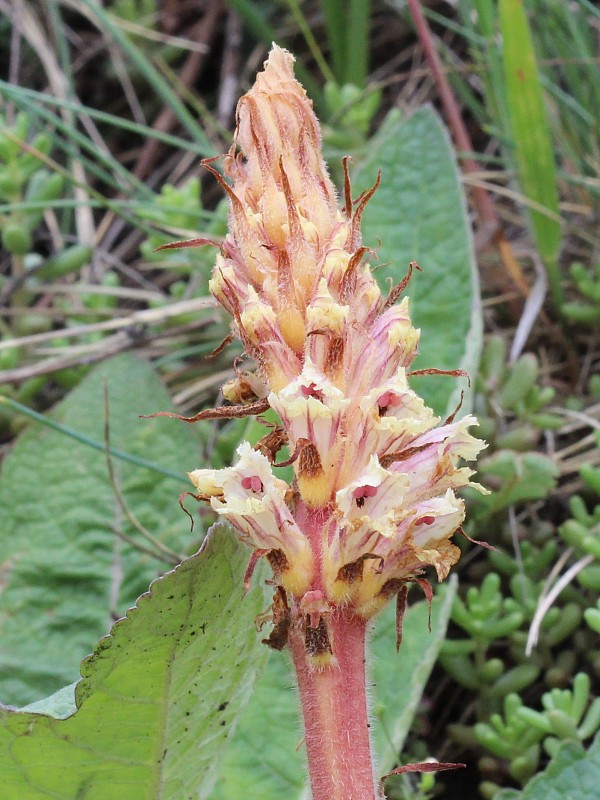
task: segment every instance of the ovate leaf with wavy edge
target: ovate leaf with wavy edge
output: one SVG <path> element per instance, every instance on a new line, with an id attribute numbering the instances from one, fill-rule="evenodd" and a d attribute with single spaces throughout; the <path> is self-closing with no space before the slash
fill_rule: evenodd
<path id="1" fill-rule="evenodd" d="M 257 682 L 253 695 L 241 718 L 230 747 L 225 756 L 218 780 L 210 800 L 307 800 L 306 773 L 299 705 L 292 669 L 286 654 L 272 652 L 265 670 Z M 399 654 L 395 647 L 395 628 L 393 603 L 376 621 L 374 633 L 368 647 L 372 668 L 367 672 L 373 716 L 375 762 L 382 775 L 394 766 L 409 729 L 424 688 L 443 642 L 456 589 L 456 580 L 451 580 L 436 593 L 432 608 L 432 632 L 428 631 L 428 607 L 425 601 L 417 602 L 406 611 L 403 628 L 404 636 Z"/>
<path id="2" fill-rule="evenodd" d="M 151 580 L 168 566 L 166 561 L 143 554 L 116 536 L 115 528 L 145 544 L 119 508 L 109 477 L 104 453 L 37 423 L 26 429 L 3 461 L 0 482 L 0 702 L 19 706 L 47 695 L 77 678 L 79 663 L 115 620 L 148 586 Z M 104 438 L 104 387 L 108 391 L 112 445 L 181 475 L 181 483 L 145 468 L 114 459 L 114 469 L 128 506 L 149 531 L 173 549 L 189 553 L 198 546 L 199 529 L 190 535 L 188 521 L 176 502 L 179 492 L 188 487 L 185 471 L 198 465 L 199 429 L 175 421 L 160 419 L 141 420 L 138 415 L 171 408 L 171 401 L 150 363 L 126 354 L 96 367 L 67 398 L 50 413 L 53 419 L 102 443 Z"/>
<path id="3" fill-rule="evenodd" d="M 119 621 L 82 664 L 82 679 L 76 689 L 78 711 L 66 720 L 0 708 L 0 780 L 2 800 L 154 800 L 197 800 L 211 791 L 220 755 L 258 674 L 262 670 L 267 652 L 255 630 L 254 619 L 264 606 L 263 590 L 255 587 L 244 597 L 243 577 L 249 551 L 226 526 L 216 526 L 200 552 L 155 582 L 124 619 Z"/>
<path id="4" fill-rule="evenodd" d="M 368 144 L 368 156 L 361 162 L 353 179 L 353 195 L 373 184 L 379 167 L 382 172 L 381 184 L 366 207 L 363 223 L 363 243 L 377 250 L 378 262 L 372 261 L 382 289 L 387 292 L 390 276 L 396 284 L 405 274 L 410 261 L 416 260 L 424 272 L 414 274 L 406 292 L 410 299 L 414 324 L 422 329 L 419 353 L 413 368 L 465 369 L 474 377 L 479 360 L 482 338 L 482 324 L 478 280 L 466 203 L 454 152 L 445 127 L 433 109 L 426 107 L 403 119 L 397 111 L 390 112 L 380 130 Z M 413 380 L 412 385 L 440 415 L 444 415 L 457 396 L 457 380 L 452 378 L 426 377 Z M 468 410 L 467 396 L 463 409 Z"/>

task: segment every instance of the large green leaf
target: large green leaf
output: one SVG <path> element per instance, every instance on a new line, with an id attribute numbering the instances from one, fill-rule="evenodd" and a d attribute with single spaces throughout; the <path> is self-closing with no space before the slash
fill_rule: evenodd
<path id="1" fill-rule="evenodd" d="M 114 535 L 115 528 L 146 545 L 122 513 L 110 481 L 104 454 L 42 425 L 34 424 L 22 434 L 4 462 L 0 480 L 0 693 L 1 702 L 20 705 L 47 695 L 77 678 L 79 662 L 116 619 L 167 565 L 166 561 L 140 552 Z M 196 432 L 185 424 L 163 419 L 141 420 L 137 415 L 171 407 L 169 397 L 149 364 L 128 354 L 97 367 L 53 413 L 54 419 L 101 442 L 104 435 L 104 384 L 110 399 L 111 444 L 181 474 L 181 483 L 153 471 L 115 459 L 114 466 L 126 503 L 148 530 L 173 549 L 189 551 L 197 546 L 197 535 L 190 537 L 189 524 L 177 504 L 178 493 L 186 487 L 185 470 L 199 466 Z"/>
<path id="2" fill-rule="evenodd" d="M 522 791 L 506 790 L 496 795 L 494 800 L 590 800 L 599 796 L 600 778 L 600 735 L 597 735 L 593 743 L 587 751 L 578 743 L 570 741 L 564 743 L 546 769 L 531 780 Z"/>
<path id="3" fill-rule="evenodd" d="M 249 553 L 228 527 L 217 526 L 198 555 L 185 561 L 173 571 L 155 581 L 124 619 L 115 624 L 110 635 L 100 640 L 91 656 L 82 663 L 82 680 L 76 687 L 77 712 L 66 719 L 0 708 L 0 767 L 2 800 L 158 800 L 196 800 L 209 794 L 218 766 L 219 757 L 265 659 L 265 649 L 256 634 L 254 619 L 263 608 L 263 590 L 255 588 L 244 597 L 243 576 Z"/>
<path id="4" fill-rule="evenodd" d="M 294 800 L 306 799 L 304 758 L 299 708 L 291 666 L 286 654 L 273 653 L 240 720 L 231 745 L 225 756 L 220 774 L 211 800 Z M 370 645 L 372 667 L 368 673 L 368 680 L 372 682 L 373 738 L 377 764 L 382 773 L 392 768 L 410 727 L 414 713 L 444 638 L 457 583 L 453 580 L 444 586 L 433 601 L 431 634 L 427 625 L 428 607 L 423 600 L 408 609 L 404 622 L 404 636 L 400 652 L 396 654 L 394 612 L 392 606 L 378 619 Z"/>
<path id="5" fill-rule="evenodd" d="M 368 155 L 360 165 L 353 180 L 354 193 L 373 184 L 379 167 L 382 171 L 381 185 L 368 204 L 364 215 L 363 238 L 365 244 L 377 250 L 381 267 L 376 270 L 382 289 L 387 289 L 390 275 L 396 283 L 402 278 L 411 259 L 417 261 L 424 272 L 414 275 L 408 288 L 415 325 L 422 330 L 419 356 L 415 362 L 415 368 L 465 369 L 474 375 L 478 363 L 482 337 L 482 326 L 477 275 L 465 198 L 462 189 L 455 156 L 447 133 L 437 114 L 428 106 L 403 119 L 396 110 L 391 112 L 378 133 L 369 144 Z M 450 378 L 428 377 L 413 380 L 413 385 L 440 414 L 444 414 L 456 396 L 456 381 Z"/>
<path id="6" fill-rule="evenodd" d="M 373 656 L 371 674 L 375 684 L 373 691 L 373 709 L 375 720 L 373 733 L 377 764 L 383 773 L 392 769 L 404 744 L 429 676 L 433 668 L 444 640 L 458 583 L 454 576 L 438 590 L 432 604 L 432 631 L 428 629 L 428 604 L 424 601 L 418 602 L 408 610 L 405 620 L 401 648 L 397 654 L 395 644 L 395 608 L 389 608 L 377 625 L 372 643 Z"/>

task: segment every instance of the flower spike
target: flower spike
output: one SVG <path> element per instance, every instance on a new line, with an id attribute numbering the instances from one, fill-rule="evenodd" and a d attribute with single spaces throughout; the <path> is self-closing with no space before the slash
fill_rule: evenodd
<path id="1" fill-rule="evenodd" d="M 429 374 L 465 375 L 462 370 L 411 370 L 421 332 L 412 326 L 407 298 L 397 303 L 417 265 L 411 261 L 406 277 L 383 298 L 367 260 L 373 252 L 361 244 L 361 217 L 382 176 L 353 203 L 347 157 L 344 161 L 344 203 L 340 209 L 321 151 L 321 132 L 310 101 L 294 76 L 292 55 L 274 45 L 252 89 L 238 102 L 235 140 L 224 162 L 224 177 L 207 165 L 229 197 L 229 232 L 220 248 L 210 285 L 213 296 L 232 316 L 232 328 L 257 366 L 255 374 L 242 373 L 223 390 L 233 404 L 218 415 L 231 417 L 272 410 L 280 420 L 255 448 L 242 442 L 236 463 L 224 470 L 200 469 L 188 474 L 198 496 L 229 521 L 254 551 L 245 578 L 247 584 L 258 561 L 263 555 L 273 569 L 274 600 L 268 617 L 274 626 L 265 643 L 278 650 L 290 646 L 299 682 L 314 800 L 375 800 L 377 789 L 370 762 L 364 679 L 364 638 L 367 621 L 395 597 L 397 601 L 397 640 L 400 645 L 408 583 L 416 582 L 431 600 L 430 586 L 422 573 L 431 566 L 442 581 L 461 554 L 450 539 L 464 521 L 464 503 L 456 493 L 470 482 L 472 471 L 460 462 L 474 459 L 485 444 L 468 433 L 477 420 L 470 416 L 442 424 L 410 386 L 410 375 Z M 291 465 L 295 476 L 289 483 L 276 476 L 278 468 Z M 215 412 L 202 412 L 189 420 L 217 417 Z M 289 457 L 276 460 L 282 446 L 288 447 Z"/>
<path id="2" fill-rule="evenodd" d="M 293 74 L 293 57 L 275 45 L 253 87 L 238 103 L 235 142 L 225 159 L 224 178 L 207 164 L 230 199 L 230 231 L 221 248 L 210 284 L 214 297 L 234 314 L 234 329 L 258 364 L 250 385 L 259 398 L 241 406 L 223 407 L 218 416 L 237 416 L 274 409 L 282 424 L 255 449 L 242 444 L 239 462 L 227 470 L 197 470 L 189 474 L 200 496 L 209 496 L 215 512 L 225 515 L 251 547 L 282 552 L 287 564 L 278 571 L 293 611 L 306 591 L 320 591 L 325 611 L 343 604 L 360 616 L 369 617 L 387 602 L 391 581 L 419 580 L 425 566 L 433 566 L 442 580 L 461 553 L 449 540 L 464 520 L 464 505 L 455 491 L 469 482 L 470 470 L 459 466 L 460 459 L 473 459 L 484 445 L 466 431 L 473 417 L 439 426 L 439 421 L 408 385 L 408 375 L 433 374 L 465 375 L 462 370 L 444 371 L 435 369 L 410 371 L 420 334 L 411 324 L 407 301 L 395 303 L 417 265 L 411 261 L 406 277 L 383 299 L 365 258 L 371 251 L 360 243 L 360 222 L 365 206 L 379 185 L 382 176 L 352 204 L 348 160 L 344 158 L 345 206 L 340 210 L 321 152 L 321 134 L 311 103 Z M 291 456 L 280 463 L 294 467 L 295 479 L 289 486 L 275 476 L 275 452 L 286 442 Z M 202 412 L 193 419 L 211 418 L 215 412 Z M 311 531 L 318 517 L 320 531 Z"/>

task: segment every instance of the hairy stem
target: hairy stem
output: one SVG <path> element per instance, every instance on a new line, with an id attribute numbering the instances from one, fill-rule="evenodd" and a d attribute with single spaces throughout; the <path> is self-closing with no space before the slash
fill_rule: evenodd
<path id="1" fill-rule="evenodd" d="M 366 620 L 356 615 L 346 606 L 338 606 L 333 613 L 327 615 L 325 639 L 332 650 L 330 664 L 326 658 L 317 664 L 318 659 L 307 653 L 306 638 L 307 626 L 316 624 L 296 606 L 292 608 L 293 619 L 289 639 L 300 695 L 304 724 L 309 773 L 313 800 L 375 800 L 377 795 L 371 753 L 366 694 L 365 663 L 365 650 Z M 322 550 L 324 533 L 327 529 L 331 512 L 327 509 L 311 510 L 300 500 L 296 506 L 296 520 L 309 540 L 317 569 L 312 589 L 319 594 L 323 590 L 322 567 Z"/>
<path id="2" fill-rule="evenodd" d="M 333 652 L 333 662 L 328 666 L 315 667 L 310 664 L 300 626 L 295 626 L 289 639 L 297 677 L 304 721 L 308 766 L 313 800 L 376 800 L 376 792 L 370 744 L 365 683 L 365 643 L 366 621 L 341 609 L 330 617 L 329 634 Z"/>

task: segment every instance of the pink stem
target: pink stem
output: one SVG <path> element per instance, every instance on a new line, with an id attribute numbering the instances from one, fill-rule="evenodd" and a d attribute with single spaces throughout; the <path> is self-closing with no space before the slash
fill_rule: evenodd
<path id="1" fill-rule="evenodd" d="M 304 632 L 306 621 L 297 605 L 292 611 L 294 618 L 289 640 L 298 683 L 304 723 L 308 766 L 313 800 L 374 800 L 377 796 L 370 745 L 365 676 L 365 648 L 366 620 L 353 614 L 349 608 L 338 607 L 327 619 L 329 640 L 333 653 L 332 663 L 326 666 L 315 666 L 307 655 Z M 319 574 L 321 568 L 321 550 L 330 512 L 325 510 L 311 511 L 301 502 L 296 507 L 296 519 L 310 542 Z M 321 575 L 316 574 L 312 590 L 323 590 Z"/>
<path id="2" fill-rule="evenodd" d="M 317 668 L 308 664 L 304 640 L 296 626 L 289 639 L 297 676 L 304 721 L 308 766 L 313 800 L 376 800 L 376 792 L 369 736 L 365 680 L 365 620 L 340 610 L 331 617 L 329 629 L 335 662 L 328 666 Z"/>

